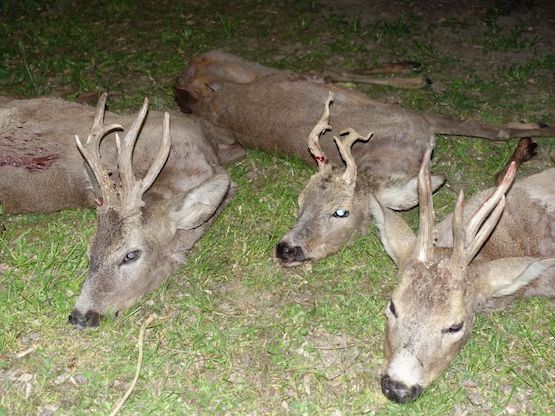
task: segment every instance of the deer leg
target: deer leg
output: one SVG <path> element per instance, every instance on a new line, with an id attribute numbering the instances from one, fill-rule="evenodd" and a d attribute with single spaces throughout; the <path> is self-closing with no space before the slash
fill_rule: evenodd
<path id="1" fill-rule="evenodd" d="M 410 74 L 420 72 L 421 66 L 418 62 L 404 61 L 402 62 L 385 64 L 383 66 L 346 71 L 346 70 L 341 71 L 331 70 L 323 71 L 320 75 L 326 83 L 351 82 L 391 86 L 396 88 L 413 89 L 418 89 L 430 86 L 432 81 L 422 76 L 400 76 L 380 77 L 375 75 Z"/>
<path id="2" fill-rule="evenodd" d="M 351 72 L 347 71 L 326 71 L 321 74 L 326 83 L 351 82 L 369 84 L 391 86 L 396 88 L 409 89 L 419 89 L 431 86 L 432 82 L 431 80 L 422 76 L 402 77 L 395 76 L 387 77 L 380 77 L 362 74 L 355 71 Z"/>
<path id="3" fill-rule="evenodd" d="M 499 185 L 511 163 L 514 161 L 516 164 L 517 170 L 521 164 L 527 161 L 537 154 L 536 150 L 537 146 L 537 143 L 534 143 L 531 138 L 526 137 L 520 139 L 512 155 L 509 160 L 503 168 L 496 174 L 495 179 L 495 185 Z"/>
<path id="4" fill-rule="evenodd" d="M 216 143 L 216 152 L 220 161 L 222 165 L 227 166 L 242 159 L 246 156 L 246 149 L 242 145 L 238 143 L 230 144 L 220 143 Z"/>
<path id="5" fill-rule="evenodd" d="M 386 74 L 403 74 L 418 73 L 422 70 L 422 66 L 420 63 L 413 61 L 399 61 L 401 62 L 387 63 L 380 66 L 374 67 L 353 71 L 356 73 L 363 75 Z"/>

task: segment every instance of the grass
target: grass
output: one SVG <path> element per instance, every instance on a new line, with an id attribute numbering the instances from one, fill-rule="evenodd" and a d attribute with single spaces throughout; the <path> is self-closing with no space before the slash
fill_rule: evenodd
<path id="1" fill-rule="evenodd" d="M 470 413 L 489 414 L 525 413 L 538 415 L 552 413 L 555 322 L 552 303 L 541 299 L 518 301 L 507 311 L 478 316 L 472 339 L 446 373 L 414 404 L 399 407 L 383 398 L 379 386 L 385 306 L 395 283 L 395 267 L 384 252 L 374 230 L 351 247 L 311 266 L 290 270 L 281 269 L 272 258 L 274 246 L 295 222 L 296 197 L 313 170 L 297 160 L 250 151 L 248 157 L 228 168 L 240 190 L 177 273 L 117 319 L 104 319 L 99 329 L 77 332 L 66 321 L 86 274 L 86 246 L 95 226 L 93 210 L 70 210 L 50 215 L 1 215 L 5 230 L 0 237 L 0 414 L 108 414 L 133 378 L 139 325 L 152 312 L 158 317 L 147 333 L 143 370 L 137 387 L 120 414 L 248 414 L 335 415 L 346 414 L 437 415 Z M 449 16 L 438 25 L 409 13 L 368 21 L 361 13 L 354 18 L 327 11 L 312 1 L 170 2 L 96 1 L 92 2 L 27 0 L 0 4 L 0 94 L 30 96 L 57 93 L 72 99 L 85 92 L 109 90 L 112 110 L 132 112 L 147 94 L 155 108 L 175 108 L 171 90 L 173 80 L 193 55 L 217 47 L 266 64 L 298 71 L 336 66 L 355 67 L 403 59 L 419 60 L 440 88 L 432 91 L 393 91 L 384 87 L 359 87 L 374 97 L 393 97 L 410 108 L 492 122 L 519 120 L 554 122 L 553 54 L 528 51 L 542 41 L 525 33 L 521 21 L 506 27 L 498 23 L 512 12 L 503 1 L 481 17 Z M 496 145 L 477 140 L 439 138 L 433 168 L 446 172 L 453 188 L 463 187 L 471 193 L 488 185 L 515 143 Z M 484 50 L 484 59 L 464 59 L 445 35 L 444 28 L 465 35 Z M 455 195 L 444 189 L 435 198 L 438 217 L 448 214 Z M 494 66 L 487 60 L 489 54 L 506 54 Z M 543 148 L 555 148 L 553 141 L 545 140 Z M 415 212 L 405 216 L 414 224 Z M 524 58 L 511 61 L 520 52 Z"/>

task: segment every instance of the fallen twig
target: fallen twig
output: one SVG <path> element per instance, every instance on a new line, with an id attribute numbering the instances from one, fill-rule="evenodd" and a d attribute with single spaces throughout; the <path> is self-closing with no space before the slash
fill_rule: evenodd
<path id="1" fill-rule="evenodd" d="M 115 416 L 121 409 L 123 405 L 135 387 L 138 380 L 142 364 L 143 352 L 143 343 L 145 331 L 147 326 L 154 320 L 155 316 L 156 315 L 152 314 L 145 320 L 141 326 L 139 334 L 138 345 L 139 350 L 135 376 L 131 384 L 126 392 L 122 398 L 118 402 L 109 416 Z"/>

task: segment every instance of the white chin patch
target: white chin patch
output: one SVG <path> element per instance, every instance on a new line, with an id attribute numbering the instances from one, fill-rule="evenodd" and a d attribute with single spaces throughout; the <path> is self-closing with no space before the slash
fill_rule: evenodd
<path id="1" fill-rule="evenodd" d="M 387 372 L 391 379 L 395 381 L 404 383 L 407 387 L 411 387 L 415 385 L 422 385 L 422 368 L 417 359 L 411 354 L 405 350 L 403 350 L 393 356 L 389 366 Z"/>

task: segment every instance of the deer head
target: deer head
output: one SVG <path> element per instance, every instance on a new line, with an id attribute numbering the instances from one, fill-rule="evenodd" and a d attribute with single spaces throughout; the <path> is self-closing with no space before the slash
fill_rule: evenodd
<path id="1" fill-rule="evenodd" d="M 414 235 L 400 217 L 385 208 L 374 198 L 371 203 L 373 216 L 386 250 L 399 267 L 399 282 L 386 309 L 387 320 L 384 351 L 385 359 L 381 381 L 382 392 L 390 399 L 402 403 L 415 400 L 426 387 L 430 385 L 457 355 L 470 336 L 476 311 L 487 302 L 513 294 L 541 276 L 545 270 L 555 264 L 555 258 L 518 257 L 494 259 L 490 261 L 475 259 L 486 240 L 490 237 L 497 225 L 505 207 L 505 195 L 512 183 L 517 169 L 513 161 L 501 183 L 465 224 L 463 220 L 463 192 L 459 194 L 452 220 L 453 247 L 434 247 L 434 218 L 429 164 L 433 143 L 430 143 L 423 160 L 418 178 L 420 221 L 418 236 Z"/>
<path id="2" fill-rule="evenodd" d="M 120 180 L 118 184 L 103 166 L 99 150 L 101 140 L 111 131 L 123 128 L 118 125 L 104 126 L 103 121 L 107 95 L 103 94 L 99 101 L 91 131 L 84 145 L 76 135 L 76 143 L 92 174 L 91 180 L 97 193 L 97 230 L 90 243 L 89 256 L 89 273 L 76 304 L 69 318 L 70 322 L 80 328 L 98 325 L 100 316 L 109 312 L 118 312 L 131 306 L 145 293 L 154 289 L 180 264 L 195 240 L 187 232 L 193 233 L 210 219 L 226 195 L 230 182 L 228 176 L 223 174 L 213 176 L 184 194 L 179 192 L 165 193 L 155 189 L 145 195 L 164 167 L 170 151 L 171 144 L 169 114 L 165 112 L 161 147 L 143 179 L 136 179 L 132 166 L 132 156 L 135 143 L 147 114 L 148 98 L 144 103 L 136 119 L 123 139 L 116 134 L 117 161 Z M 169 183 L 171 189 L 171 177 Z"/>
<path id="3" fill-rule="evenodd" d="M 330 104 L 334 97 L 330 91 L 322 116 L 309 135 L 308 146 L 318 165 L 318 172 L 313 175 L 298 198 L 299 214 L 298 223 L 277 246 L 276 255 L 282 265 L 289 267 L 297 265 L 305 261 L 319 259 L 337 251 L 345 244 L 363 234 L 369 221 L 368 211 L 364 207 L 365 203 L 364 192 L 357 192 L 357 166 L 351 153 L 351 146 L 358 140 L 368 141 L 372 135 L 362 136 L 353 129 L 348 129 L 340 133 L 341 138 L 334 136 L 335 142 L 346 165 L 345 169 L 333 168 L 318 144 L 319 135 L 332 128 L 329 124 Z"/>

